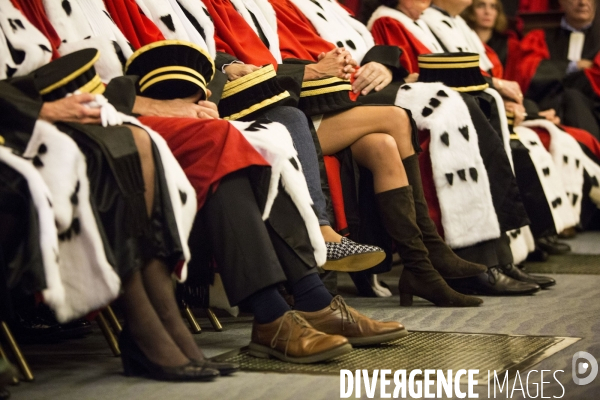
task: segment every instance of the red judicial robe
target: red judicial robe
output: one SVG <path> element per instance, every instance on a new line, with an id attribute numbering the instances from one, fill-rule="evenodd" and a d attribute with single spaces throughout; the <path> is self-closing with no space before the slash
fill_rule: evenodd
<path id="1" fill-rule="evenodd" d="M 561 82 L 565 76 L 568 63 L 567 58 L 569 43 L 570 32 L 559 27 L 540 30 L 534 30 L 528 33 L 522 40 L 520 44 L 520 66 L 515 77 L 520 84 L 524 92 L 530 90 L 534 92 L 549 87 L 543 83 L 548 81 Z M 595 60 L 595 68 L 585 73 L 597 95 L 600 95 L 600 85 L 598 69 L 600 65 L 600 37 L 594 36 L 594 27 L 587 29 L 581 58 Z"/>
<path id="2" fill-rule="evenodd" d="M 394 45 L 400 47 L 403 51 L 400 57 L 400 64 L 411 73 L 419 73 L 418 60 L 418 56 L 424 54 L 430 54 L 432 51 L 421 42 L 400 22 L 390 17 L 381 17 L 374 22 L 371 29 L 372 34 L 376 44 L 387 45 Z"/>
<path id="3" fill-rule="evenodd" d="M 139 120 L 162 135 L 195 189 L 199 208 L 203 205 L 210 188 L 215 186 L 221 178 L 230 173 L 254 165 L 269 166 L 266 161 L 246 140 L 241 133 L 226 121 L 154 117 L 140 117 Z M 47 33 L 49 39 L 53 45 L 60 44 L 60 40 L 48 19 L 42 5 L 41 0 L 14 0 L 34 25 L 44 27 L 43 33 Z M 154 34 L 145 36 L 145 40 L 152 36 L 159 37 L 150 25 L 151 21 L 145 19 L 145 28 Z M 137 6 L 128 10 L 129 16 L 135 20 L 135 12 L 139 12 Z M 106 3 L 123 4 L 124 0 L 107 0 Z M 132 19 L 123 18 L 119 21 L 126 21 L 132 25 Z M 160 34 L 158 28 L 153 28 Z M 127 32 L 131 35 L 131 30 Z"/>
<path id="4" fill-rule="evenodd" d="M 321 38 L 311 23 L 297 7 L 288 0 L 269 0 L 276 13 L 278 24 L 278 34 L 280 41 L 280 48 L 283 59 L 289 58 L 293 58 L 316 61 L 319 54 L 330 51 L 337 46 Z"/>

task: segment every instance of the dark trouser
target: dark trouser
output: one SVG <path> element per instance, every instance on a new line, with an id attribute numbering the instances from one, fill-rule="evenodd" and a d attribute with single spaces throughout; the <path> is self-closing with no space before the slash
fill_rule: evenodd
<path id="1" fill-rule="evenodd" d="M 577 89 L 566 88 L 562 94 L 553 98 L 546 99 L 540 103 L 540 108 L 544 109 L 549 108 L 554 108 L 561 119 L 562 124 L 572 126 L 586 130 L 599 140 L 600 138 L 600 130 L 598 117 L 594 112 L 594 107 L 598 108 L 598 100 L 587 96 L 581 91 Z"/>
<path id="2" fill-rule="evenodd" d="M 246 169 L 229 175 L 222 179 L 215 193 L 210 196 L 201 211 L 203 226 L 208 230 L 213 254 L 223 281 L 230 303 L 235 305 L 254 293 L 264 288 L 287 280 L 292 284 L 308 274 L 317 272 L 313 262 L 309 263 L 298 255 L 298 249 L 305 254 L 312 248 L 303 220 L 289 196 L 281 188 L 273 206 L 270 218 L 264 222 Z"/>

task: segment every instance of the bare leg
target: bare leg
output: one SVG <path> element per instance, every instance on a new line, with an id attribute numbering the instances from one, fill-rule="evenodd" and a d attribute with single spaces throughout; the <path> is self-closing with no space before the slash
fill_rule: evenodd
<path id="1" fill-rule="evenodd" d="M 403 109 L 391 106 L 362 106 L 324 118 L 317 133 L 324 155 L 331 155 L 349 146 L 365 135 L 373 133 L 382 133 L 394 137 L 401 160 L 415 153 L 412 143 L 412 134 L 410 122 L 406 113 Z"/>
<path id="2" fill-rule="evenodd" d="M 364 136 L 351 145 L 352 154 L 357 163 L 367 168 L 372 172 L 374 181 L 374 189 L 375 193 L 379 193 L 408 185 L 408 180 L 394 140 L 390 135 L 378 133 L 375 133 Z"/>
<path id="3" fill-rule="evenodd" d="M 322 225 L 321 227 L 320 225 L 321 232 L 326 243 L 327 242 L 333 242 L 337 243 L 341 242 L 341 240 L 342 236 L 337 233 L 331 226 L 327 225 Z"/>
<path id="4" fill-rule="evenodd" d="M 123 284 L 124 292 L 123 297 L 124 308 L 129 329 L 134 340 L 144 354 L 153 362 L 162 366 L 179 366 L 189 363 L 189 359 L 183 353 L 165 329 L 160 319 L 152 305 L 144 288 L 141 272 L 135 271 Z"/>

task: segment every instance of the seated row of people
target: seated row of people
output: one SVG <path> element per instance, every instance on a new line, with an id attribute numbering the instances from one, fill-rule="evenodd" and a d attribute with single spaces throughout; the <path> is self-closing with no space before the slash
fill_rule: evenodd
<path id="1" fill-rule="evenodd" d="M 414 294 L 441 306 L 478 306 L 482 300 L 462 293 L 529 294 L 554 284 L 554 279 L 529 275 L 515 267 L 511 241 L 525 240 L 529 220 L 520 196 L 502 119 L 503 99 L 493 93 L 486 99 L 499 109 L 490 123 L 479 94 L 460 94 L 441 84 L 416 82 L 419 62 L 403 63 L 409 51 L 393 43 L 378 47 L 367 29 L 349 16 L 337 3 L 299 0 L 245 1 L 212 0 L 68 2 L 0 0 L 2 31 L 10 48 L 0 48 L 0 58 L 7 65 L 0 103 L 7 118 L 0 123 L 4 142 L 2 165 L 14 180 L 3 179 L 2 199 L 29 198 L 28 209 L 11 210 L 9 222 L 30 221 L 24 234 L 2 242 L 2 248 L 15 250 L 6 258 L 16 271 L 5 283 L 42 294 L 63 321 L 105 305 L 117 296 L 121 280 L 127 325 L 120 338 L 125 374 L 175 380 L 206 380 L 235 371 L 236 365 L 206 361 L 179 315 L 170 280 L 171 273 L 183 281 L 191 251 L 190 269 L 198 267 L 194 260 L 214 257 L 231 305 L 242 305 L 255 316 L 249 353 L 259 357 L 273 356 L 289 362 L 319 362 L 347 353 L 352 346 L 371 345 L 404 337 L 408 332 L 399 322 L 376 322 L 346 305 L 342 297 L 330 295 L 315 271 L 328 260 L 331 267 L 350 272 L 370 267 L 384 259 L 380 248 L 343 240 L 330 226 L 319 168 L 320 154 L 351 158 L 364 169 L 360 181 L 360 229 L 353 238 L 399 251 L 404 267 L 399 283 L 401 305 L 411 305 Z M 265 119 L 245 122 L 220 120 L 217 105 L 219 85 L 207 86 L 215 74 L 230 82 L 255 74 L 267 63 L 277 69 L 278 81 L 305 112 L 289 106 L 254 107 L 252 117 Z M 333 101 L 312 109 L 305 104 L 312 88 L 335 83 L 358 101 Z M 62 151 L 42 140 L 63 143 L 80 167 L 73 189 L 57 183 L 67 168 Z M 71 214 L 52 232 L 46 218 L 58 219 L 59 209 L 38 200 L 48 193 Z M 184 70 L 194 89 L 190 95 L 166 76 L 151 80 L 162 72 Z M 86 252 L 96 252 L 99 260 L 82 266 L 92 272 L 66 277 L 74 270 L 72 261 Z M 517 86 L 496 79 L 500 93 L 521 106 L 523 97 Z M 121 75 L 145 54 L 146 75 L 137 71 L 139 81 Z M 171 80 L 166 96 L 145 97 L 149 87 Z M 187 242 L 192 225 L 208 233 L 207 243 Z M 286 280 L 295 301 L 292 311 L 276 286 Z M 412 39 L 414 57 L 438 50 Z M 90 83 L 64 84 L 84 72 L 90 71 Z M 24 248 L 40 256 L 23 264 Z M 416 21 L 423 10 L 420 3 L 408 13 Z M 73 218 L 88 204 L 86 219 Z M 95 93 L 65 96 L 78 90 Z M 75 242 L 80 233 L 91 240 Z M 385 263 L 372 272 L 387 270 Z M 425 37 L 434 44 L 431 31 Z"/>

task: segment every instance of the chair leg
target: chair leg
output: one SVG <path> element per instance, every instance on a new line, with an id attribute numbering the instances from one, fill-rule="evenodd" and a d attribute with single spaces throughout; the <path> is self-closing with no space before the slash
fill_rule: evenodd
<path id="1" fill-rule="evenodd" d="M 185 305 L 184 310 L 184 314 L 189 324 L 192 331 L 192 333 L 197 334 L 202 332 L 201 328 L 192 312 L 188 305 Z"/>
<path id="2" fill-rule="evenodd" d="M 0 358 L 5 359 L 6 361 L 10 361 L 9 360 L 2 346 L 0 344 Z M 14 385 L 15 385 L 19 384 L 19 380 L 17 376 L 13 376 L 11 384 Z"/>
<path id="3" fill-rule="evenodd" d="M 215 331 L 219 332 L 223 330 L 223 328 L 220 322 L 217 317 L 214 313 L 210 308 L 206 308 L 206 312 L 209 319 Z"/>
<path id="4" fill-rule="evenodd" d="M 101 311 L 96 318 L 96 322 L 97 322 L 102 332 L 103 333 L 108 344 L 115 357 L 119 357 L 121 354 L 116 337 L 115 336 L 109 326 L 109 325 Z"/>
<path id="5" fill-rule="evenodd" d="M 103 313 L 110 324 L 115 334 L 119 336 L 122 331 L 122 327 L 115 314 L 111 306 L 109 305 L 103 310 L 102 311 Z"/>
<path id="6" fill-rule="evenodd" d="M 7 342 L 9 347 L 13 353 L 16 360 L 18 366 L 23 376 L 25 381 L 33 381 L 34 377 L 28 364 L 20 349 L 13 336 L 7 324 L 3 320 L 0 324 L 2 331 L 2 333 Z"/>

